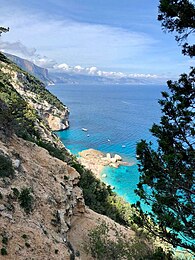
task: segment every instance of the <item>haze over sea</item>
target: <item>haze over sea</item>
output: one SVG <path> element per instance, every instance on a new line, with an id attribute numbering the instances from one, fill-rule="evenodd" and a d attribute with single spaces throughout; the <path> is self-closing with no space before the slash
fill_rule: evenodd
<path id="1" fill-rule="evenodd" d="M 148 141 L 155 141 L 149 130 L 154 122 L 158 123 L 161 115 L 160 106 L 157 99 L 161 98 L 161 91 L 167 90 L 166 86 L 148 85 L 84 85 L 68 85 L 58 84 L 47 88 L 65 104 L 70 108 L 70 129 L 57 133 L 64 144 L 73 154 L 77 155 L 79 151 L 91 148 L 107 153 L 116 153 L 122 156 L 124 160 L 130 162 L 133 166 L 121 166 L 117 169 L 109 167 L 105 168 L 104 172 L 108 176 L 101 179 L 105 182 L 115 187 L 116 193 L 124 197 L 127 202 L 135 203 L 138 198 L 134 193 L 137 184 L 139 179 L 139 173 L 137 168 L 136 155 L 136 144 L 139 140 L 144 139 Z M 82 128 L 88 128 L 87 132 L 82 131 Z"/>

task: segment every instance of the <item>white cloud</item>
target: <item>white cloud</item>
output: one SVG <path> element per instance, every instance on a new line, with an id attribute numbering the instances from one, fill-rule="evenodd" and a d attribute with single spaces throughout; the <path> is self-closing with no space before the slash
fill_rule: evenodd
<path id="1" fill-rule="evenodd" d="M 40 58 L 42 57 L 38 58 L 38 57 L 34 59 L 31 59 L 32 62 L 41 67 L 49 69 L 49 68 L 53 68 L 55 65 L 56 63 L 57 62 L 52 59 L 50 59 L 44 56 L 45 57 Z"/>
<path id="2" fill-rule="evenodd" d="M 86 68 L 86 70 L 88 73 L 89 74 L 94 75 L 98 73 L 98 71 L 97 67 L 93 66 L 94 67 Z"/>
<path id="3" fill-rule="evenodd" d="M 112 78 L 151 78 L 155 79 L 160 78 L 162 77 L 154 74 L 145 74 L 131 73 L 115 72 L 103 71 L 94 66 L 85 68 L 79 65 L 75 66 L 71 66 L 65 63 L 63 63 L 61 64 L 55 65 L 53 68 L 54 71 L 63 72 L 65 71 L 77 74 L 81 74 L 94 76 L 98 76 Z"/>
<path id="4" fill-rule="evenodd" d="M 67 71 L 70 70 L 70 66 L 65 63 L 61 63 L 63 64 L 56 65 L 55 64 L 54 69 L 57 69 L 58 71 L 58 69 L 63 71 Z"/>
<path id="5" fill-rule="evenodd" d="M 86 69 L 80 66 L 81 65 L 77 65 L 72 69 L 76 72 L 79 73 L 84 71 Z"/>

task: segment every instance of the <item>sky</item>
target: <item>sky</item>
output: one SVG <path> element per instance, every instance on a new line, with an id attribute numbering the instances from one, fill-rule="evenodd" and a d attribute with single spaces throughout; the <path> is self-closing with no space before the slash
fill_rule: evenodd
<path id="1" fill-rule="evenodd" d="M 10 31 L 6 34 L 2 34 L 0 41 L 0 50 L 28 59 L 43 67 L 65 71 L 80 72 L 98 75 L 113 75 L 118 76 L 123 75 L 172 78 L 177 77 L 184 72 L 188 72 L 190 66 L 195 65 L 195 61 L 181 54 L 181 47 L 178 46 L 173 35 L 162 31 L 161 24 L 157 20 L 159 0 L 46 0 L 34 0 L 30 1 L 22 0 L 0 0 L 0 26 L 10 27 Z"/>

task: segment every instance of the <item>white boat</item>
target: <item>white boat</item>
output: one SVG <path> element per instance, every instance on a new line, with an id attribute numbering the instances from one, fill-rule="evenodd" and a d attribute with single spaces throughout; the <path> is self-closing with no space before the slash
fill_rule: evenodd
<path id="1" fill-rule="evenodd" d="M 89 130 L 85 128 L 82 128 L 82 132 L 83 131 L 87 132 Z"/>
<path id="2" fill-rule="evenodd" d="M 106 140 L 109 142 L 110 142 L 110 139 Z"/>
<path id="3" fill-rule="evenodd" d="M 125 148 L 126 146 L 127 145 L 122 145 L 122 148 Z"/>

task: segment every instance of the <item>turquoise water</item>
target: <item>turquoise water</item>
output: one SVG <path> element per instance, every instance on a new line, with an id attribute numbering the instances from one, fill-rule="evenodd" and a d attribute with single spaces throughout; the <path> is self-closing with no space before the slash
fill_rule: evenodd
<path id="1" fill-rule="evenodd" d="M 101 179 L 106 183 L 114 186 L 117 194 L 122 196 L 127 202 L 134 203 L 140 198 L 135 195 L 134 191 L 139 180 L 139 175 L 136 158 L 136 143 L 142 139 L 149 141 L 155 142 L 149 130 L 154 122 L 158 123 L 161 115 L 160 108 L 158 104 L 158 99 L 161 98 L 161 91 L 167 90 L 165 86 L 103 86 L 57 85 L 48 88 L 54 94 L 65 104 L 70 108 L 70 128 L 65 131 L 57 132 L 58 135 L 65 145 L 73 154 L 78 155 L 78 152 L 85 149 L 92 148 L 105 152 L 116 153 L 122 156 L 124 160 L 130 162 L 133 166 L 121 166 L 117 169 L 109 167 L 105 167 L 104 173 L 107 177 Z M 141 205 L 144 210 L 148 211 L 149 207 Z M 82 131 L 82 128 L 88 128 L 87 132 Z M 181 250 L 181 248 L 176 248 Z"/>
<path id="2" fill-rule="evenodd" d="M 109 152 L 113 154 L 117 153 L 123 157 L 124 161 L 130 162 L 133 166 L 121 166 L 117 169 L 109 167 L 105 167 L 106 178 L 102 178 L 105 182 L 115 187 L 115 191 L 120 195 L 124 197 L 127 202 L 134 203 L 139 199 L 134 192 L 139 179 L 139 173 L 137 168 L 136 153 L 136 143 L 143 138 L 149 141 L 154 141 L 148 129 L 151 127 L 154 122 L 158 122 L 160 117 L 160 107 L 157 100 L 161 97 L 161 92 L 167 88 L 163 86 L 120 86 L 118 85 L 104 86 L 56 85 L 48 88 L 54 94 L 65 104 L 70 108 L 70 128 L 64 131 L 58 132 L 58 135 L 65 145 L 73 154 L 77 155 L 79 151 L 90 148 L 96 149 L 106 153 Z M 82 131 L 82 128 L 88 128 L 87 132 Z"/>

